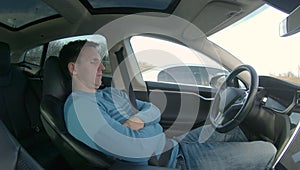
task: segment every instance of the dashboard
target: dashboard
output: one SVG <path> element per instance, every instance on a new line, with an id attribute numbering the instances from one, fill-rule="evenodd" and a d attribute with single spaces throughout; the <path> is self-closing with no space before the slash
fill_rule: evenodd
<path id="1" fill-rule="evenodd" d="M 290 115 L 293 109 L 298 110 L 300 113 L 300 85 L 294 84 L 281 80 L 272 77 L 264 76 L 260 76 L 259 79 L 259 92 L 258 92 L 261 102 L 262 106 L 273 111 L 283 114 L 286 114 Z"/>

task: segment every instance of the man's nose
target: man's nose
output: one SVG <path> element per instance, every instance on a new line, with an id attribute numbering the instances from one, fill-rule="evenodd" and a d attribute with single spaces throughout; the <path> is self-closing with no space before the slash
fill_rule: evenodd
<path id="1" fill-rule="evenodd" d="M 105 67 L 101 62 L 98 68 L 98 70 L 105 70 Z"/>

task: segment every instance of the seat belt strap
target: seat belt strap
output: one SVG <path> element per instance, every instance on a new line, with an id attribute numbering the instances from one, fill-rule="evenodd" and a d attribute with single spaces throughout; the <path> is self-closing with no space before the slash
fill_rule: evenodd
<path id="1" fill-rule="evenodd" d="M 131 83 L 129 74 L 127 69 L 125 65 L 125 63 L 121 63 L 124 61 L 124 57 L 123 52 L 124 48 L 122 47 L 119 51 L 115 52 L 115 54 L 117 58 L 120 70 L 122 77 L 122 79 L 124 83 L 126 90 L 126 92 L 129 97 L 130 101 L 132 105 L 135 109 L 137 112 L 138 110 L 136 101 L 136 97 L 135 94 L 133 90 L 132 83 Z M 127 88 L 128 86 L 128 90 Z"/>

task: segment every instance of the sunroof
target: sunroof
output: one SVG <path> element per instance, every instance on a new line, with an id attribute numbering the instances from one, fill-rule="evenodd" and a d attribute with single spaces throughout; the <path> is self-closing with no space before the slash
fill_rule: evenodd
<path id="1" fill-rule="evenodd" d="M 41 0 L 11 0 L 7 1 L 3 1 L 1 2 L 0 13 L 0 22 L 5 25 L 9 28 L 14 29 L 18 28 L 35 21 L 40 20 L 44 18 L 53 16 L 59 13 L 56 12 L 56 11 L 51 8 Z"/>
<path id="2" fill-rule="evenodd" d="M 173 0 L 88 0 L 88 1 L 92 6 L 94 8 L 105 8 L 118 7 L 142 8 L 157 9 L 162 10 L 167 8 L 168 6 L 172 1 Z"/>
<path id="3" fill-rule="evenodd" d="M 161 11 L 166 12 L 171 10 L 176 6 L 179 1 L 180 0 L 80 0 L 90 11 L 92 13 L 106 13 L 113 12 L 113 13 L 117 12 L 126 13 L 130 13 L 148 11 Z M 109 9 L 109 11 L 108 11 L 104 9 Z"/>

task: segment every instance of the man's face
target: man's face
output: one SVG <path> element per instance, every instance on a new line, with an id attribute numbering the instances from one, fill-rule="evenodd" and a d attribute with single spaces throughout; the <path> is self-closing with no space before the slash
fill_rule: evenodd
<path id="1" fill-rule="evenodd" d="M 89 90 L 94 91 L 94 90 L 99 88 L 102 82 L 102 71 L 106 69 L 105 68 L 104 66 L 101 62 L 101 58 L 96 48 L 91 46 L 84 46 L 81 51 L 77 59 L 75 66 L 75 70 L 76 70 L 73 74 L 77 79 L 81 85 L 84 85 L 87 90 Z"/>

